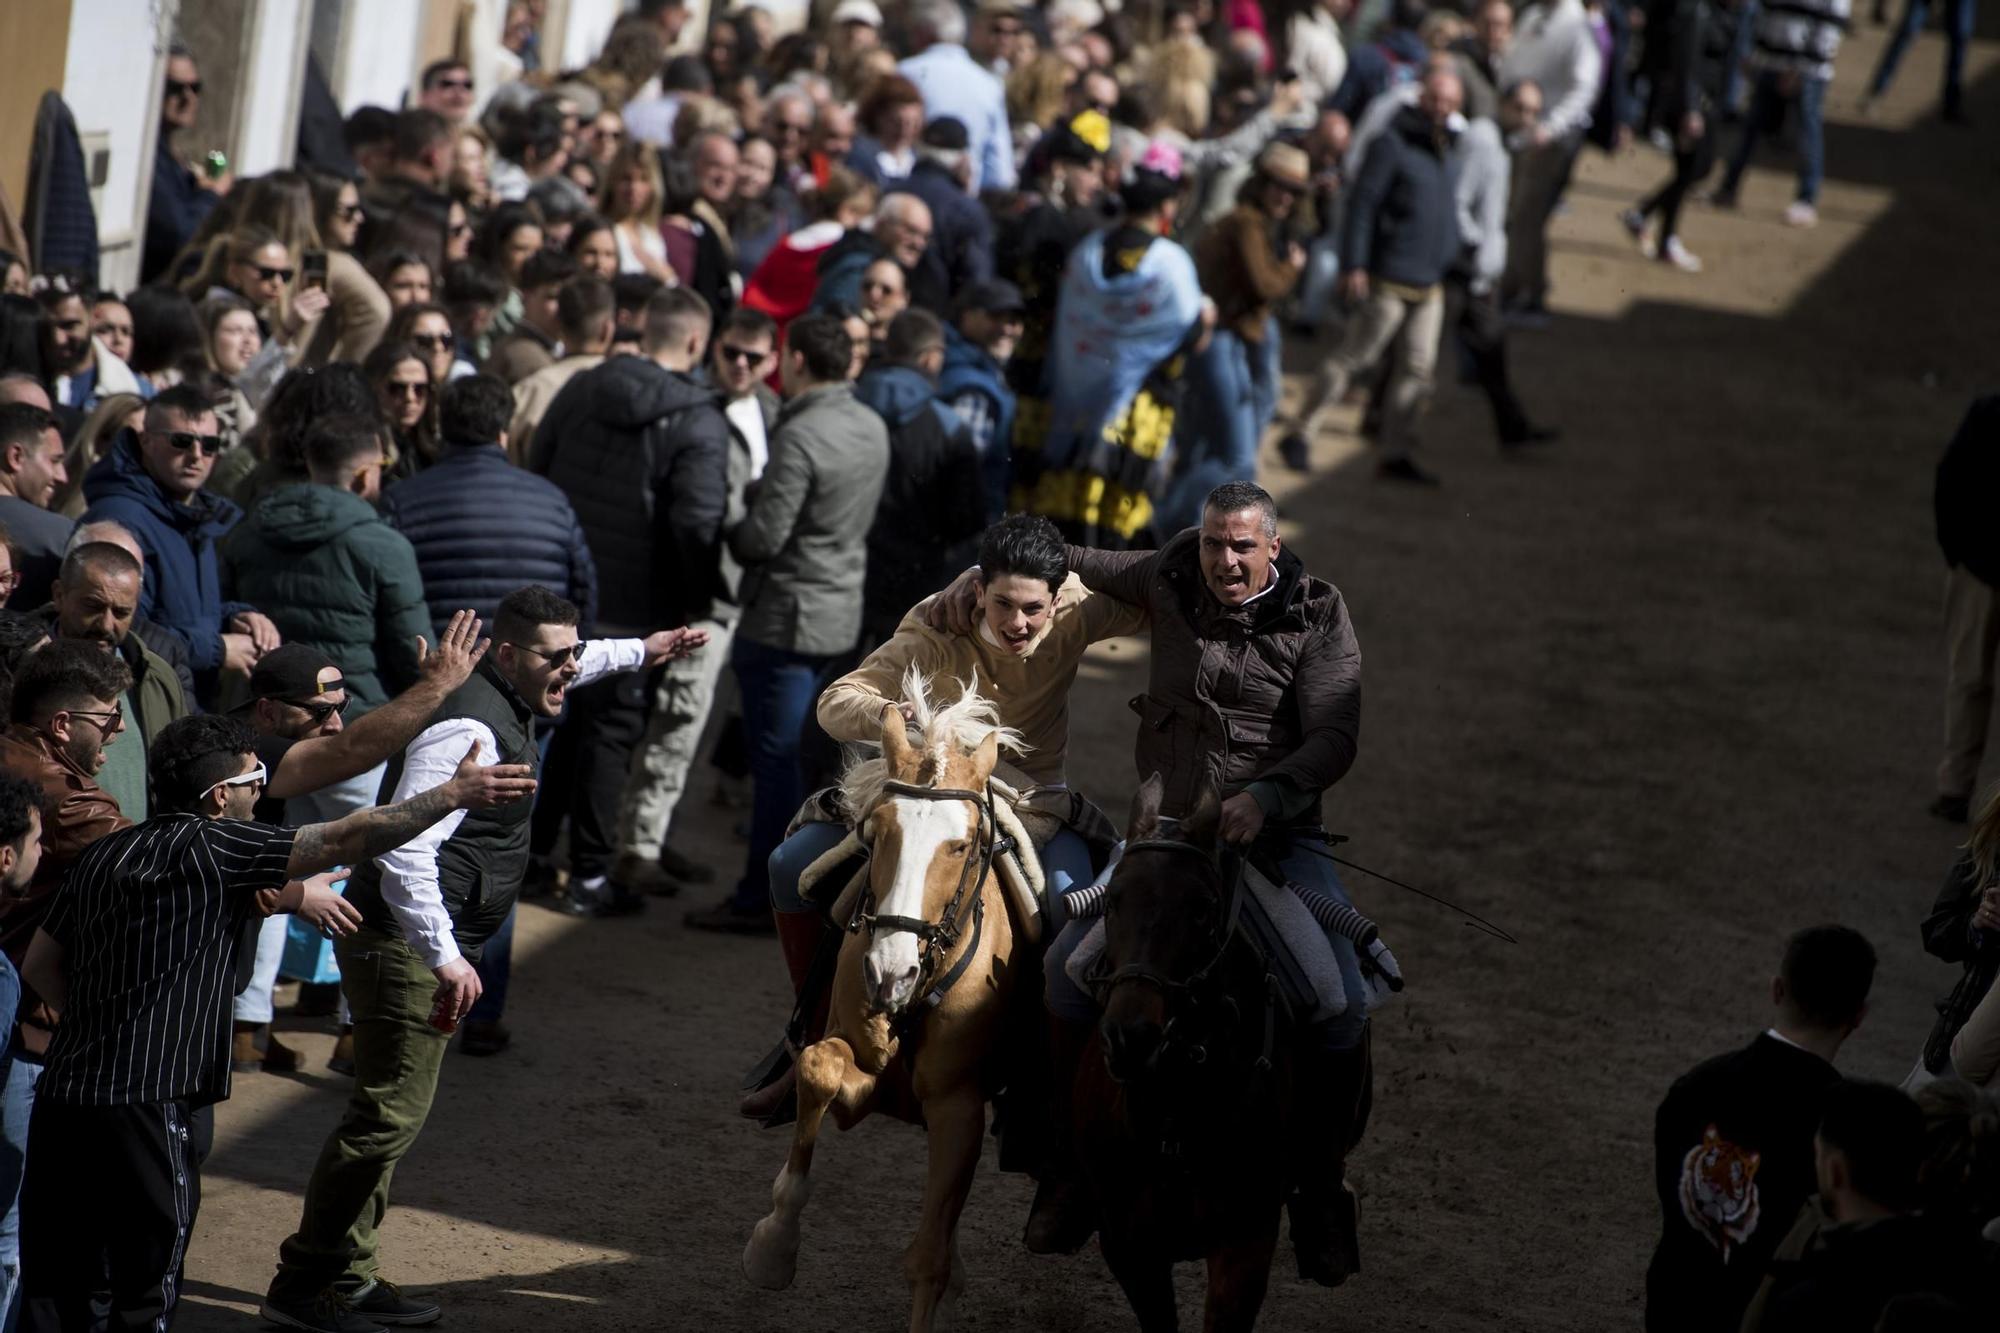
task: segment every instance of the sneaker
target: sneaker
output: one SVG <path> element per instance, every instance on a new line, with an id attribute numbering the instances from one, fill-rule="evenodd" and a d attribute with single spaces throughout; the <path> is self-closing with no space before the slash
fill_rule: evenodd
<path id="1" fill-rule="evenodd" d="M 1310 449 L 1307 437 L 1298 431 L 1290 431 L 1279 440 L 1277 447 L 1281 460 L 1290 471 L 1303 474 L 1310 472 Z"/>
<path id="2" fill-rule="evenodd" d="M 1956 824 L 1968 823 L 1970 798 L 1965 796 L 1952 796 L 1940 795 L 1928 806 L 1928 813 L 1946 822 Z"/>
<path id="3" fill-rule="evenodd" d="M 393 1283 L 377 1278 L 346 1295 L 354 1312 L 378 1324 L 398 1327 L 427 1325 L 439 1321 L 442 1313 L 441 1306 L 434 1301 L 409 1296 Z"/>
<path id="4" fill-rule="evenodd" d="M 1668 238 L 1660 250 L 1659 259 L 1686 273 L 1700 273 L 1703 267 L 1702 261 L 1685 247 L 1677 236 Z"/>
<path id="5" fill-rule="evenodd" d="M 1381 462 L 1377 468 L 1377 476 L 1382 479 L 1408 482 L 1430 487 L 1441 486 L 1441 478 L 1418 465 L 1414 460 L 1404 457 Z"/>
<path id="6" fill-rule="evenodd" d="M 1784 224 L 1797 228 L 1810 228 L 1817 224 L 1819 217 L 1815 204 L 1800 199 L 1788 206 L 1783 215 Z"/>
<path id="7" fill-rule="evenodd" d="M 775 935 L 776 929 L 770 910 L 764 909 L 746 912 L 736 907 L 731 900 L 726 899 L 711 908 L 691 911 L 684 915 L 684 924 L 691 929 L 722 933 L 749 935 Z"/>
<path id="8" fill-rule="evenodd" d="M 335 1045 L 327 1063 L 327 1068 L 336 1073 L 350 1077 L 355 1076 L 355 1049 L 352 1024 L 341 1026 Z"/>
<path id="9" fill-rule="evenodd" d="M 573 875 L 568 891 L 559 908 L 571 917 L 604 918 L 632 916 L 644 912 L 646 901 L 644 897 L 616 881 L 600 878 L 594 883 L 579 881 Z"/>
<path id="10" fill-rule="evenodd" d="M 1620 222 L 1636 242 L 1643 244 L 1645 239 L 1647 226 L 1646 216 L 1635 209 L 1626 209 L 1617 216 Z"/>
<path id="11" fill-rule="evenodd" d="M 258 1311 L 265 1321 L 283 1328 L 310 1330 L 314 1333 L 386 1333 L 386 1328 L 374 1319 L 358 1313 L 347 1296 L 329 1287 L 307 1302 L 284 1301 L 267 1294 Z"/>
<path id="12" fill-rule="evenodd" d="M 612 867 L 612 878 L 629 889 L 660 897 L 672 897 L 678 894 L 682 886 L 678 880 L 668 874 L 660 861 L 647 859 L 630 853 L 621 853 Z"/>

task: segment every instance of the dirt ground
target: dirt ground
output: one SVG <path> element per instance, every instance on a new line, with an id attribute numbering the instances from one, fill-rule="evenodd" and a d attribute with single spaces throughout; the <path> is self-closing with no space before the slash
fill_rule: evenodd
<path id="1" fill-rule="evenodd" d="M 1858 120 L 1854 97 L 1883 37 L 1861 22 L 1830 100 L 1824 222 L 1804 234 L 1782 226 L 1790 159 L 1765 157 L 1735 216 L 1690 209 L 1684 233 L 1709 270 L 1692 278 L 1640 260 L 1613 215 L 1667 171 L 1657 153 L 1587 159 L 1556 234 L 1554 328 L 1514 339 L 1522 393 L 1566 438 L 1530 459 L 1500 459 L 1473 390 L 1441 389 L 1427 449 L 1449 485 L 1433 494 L 1383 487 L 1348 436 L 1322 440 L 1317 471 L 1283 493 L 1290 541 L 1347 594 L 1368 664 L 1363 757 L 1329 805 L 1356 858 L 1461 900 L 1519 935 L 1512 947 L 1467 929 L 1455 915 L 1365 880 L 1352 887 L 1389 934 L 1413 984 L 1379 1020 L 1377 1118 L 1352 1171 L 1364 1198 L 1365 1272 L 1336 1294 L 1296 1283 L 1282 1254 L 1264 1328 L 1584 1331 L 1636 1327 L 1656 1215 L 1649 1184 L 1651 1108 L 1676 1072 L 1763 1025 L 1767 976 L 1790 928 L 1836 918 L 1866 930 L 1884 957 L 1871 1016 L 1842 1063 L 1854 1074 L 1894 1080 L 1910 1066 L 1948 972 L 1919 953 L 1915 925 L 1951 856 L 1955 833 L 1924 815 L 1940 725 L 1939 563 L 1928 509 L 1934 460 L 1972 392 L 1993 385 L 1999 291 L 1991 251 L 2000 91 L 1991 41 L 1975 55 L 1972 134 L 1929 119 L 1942 49 L 1934 33 L 1918 44 L 1881 119 Z M 912 1129 L 872 1123 L 822 1148 L 797 1286 L 779 1295 L 750 1289 L 736 1263 L 786 1147 L 733 1117 L 734 1087 L 786 1008 L 776 947 L 685 932 L 676 902 L 634 921 L 581 924 L 524 907 L 511 1010 L 515 1049 L 497 1060 L 449 1059 L 432 1121 L 397 1178 L 383 1243 L 388 1274 L 445 1300 L 449 1327 L 480 1330 L 891 1329 L 907 1319 L 900 1260 L 918 1200 L 923 1144 Z M 221 1115 L 179 1328 L 246 1330 L 344 1085 L 321 1068 L 331 1036 L 294 1021 L 312 1073 L 242 1078 Z M 1102 1333 L 1131 1323 L 1099 1256 L 1036 1260 L 1018 1246 L 1028 1184 L 992 1171 L 990 1152 L 966 1214 L 964 1327 Z M 1075 713 L 1072 773 L 1109 808 L 1122 809 L 1132 787 L 1128 698 L 1144 677 L 1144 644 L 1124 642 L 1090 664 Z M 732 874 L 742 858 L 725 811 L 688 807 L 679 841 Z M 1183 1318 L 1199 1320 L 1195 1269 L 1184 1267 Z"/>

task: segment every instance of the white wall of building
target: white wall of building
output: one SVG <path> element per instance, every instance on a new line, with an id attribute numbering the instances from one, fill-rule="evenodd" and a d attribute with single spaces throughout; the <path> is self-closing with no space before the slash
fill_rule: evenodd
<path id="1" fill-rule="evenodd" d="M 244 70 L 244 97 L 238 108 L 232 162 L 239 175 L 251 175 L 292 166 L 296 157 L 298 119 L 311 20 L 311 0 L 259 0 L 253 9 Z"/>
<path id="2" fill-rule="evenodd" d="M 620 0 L 569 0 L 562 6 L 550 6 L 550 20 L 561 19 L 560 32 L 543 32 L 544 57 L 552 68 L 565 69 L 587 64 L 601 49 L 617 19 L 627 6 Z"/>
<path id="3" fill-rule="evenodd" d="M 150 194 L 151 168 L 173 4 L 137 4 L 132 0 L 73 0 L 62 89 L 81 135 L 106 134 L 109 142 L 108 175 L 98 200 L 98 221 L 102 256 L 100 282 L 121 289 L 136 285 L 146 205 Z"/>
<path id="4" fill-rule="evenodd" d="M 345 0 L 341 10 L 336 51 L 327 75 L 344 115 L 366 104 L 398 109 L 423 65 L 418 56 L 422 10 L 416 0 Z"/>

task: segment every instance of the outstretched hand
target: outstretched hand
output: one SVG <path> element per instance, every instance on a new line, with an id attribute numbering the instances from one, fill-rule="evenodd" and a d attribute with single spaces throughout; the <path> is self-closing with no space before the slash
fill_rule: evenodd
<path id="1" fill-rule="evenodd" d="M 645 665 L 649 669 L 663 662 L 687 657 L 707 644 L 709 637 L 707 631 L 683 627 L 655 632 L 644 640 L 646 656 Z"/>
<path id="2" fill-rule="evenodd" d="M 925 611 L 926 624 L 935 631 L 967 635 L 974 632 L 979 590 L 978 568 L 970 568 L 963 572 L 944 590 L 932 599 Z"/>
<path id="3" fill-rule="evenodd" d="M 533 795 L 538 786 L 530 766 L 503 764 L 482 765 L 478 760 L 484 745 L 476 738 L 456 768 L 452 781 L 453 809 L 490 808 L 509 804 Z"/>
<path id="4" fill-rule="evenodd" d="M 490 647 L 491 640 L 479 638 L 483 622 L 470 609 L 455 612 L 440 638 L 434 652 L 422 636 L 417 636 L 417 650 L 420 672 L 424 680 L 440 685 L 447 694 L 466 681 Z"/>

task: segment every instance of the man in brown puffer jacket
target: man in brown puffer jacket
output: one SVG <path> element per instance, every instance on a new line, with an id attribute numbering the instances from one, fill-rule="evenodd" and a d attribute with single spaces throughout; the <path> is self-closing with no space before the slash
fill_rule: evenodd
<path id="1" fill-rule="evenodd" d="M 1179 818 L 1190 813 L 1205 780 L 1221 789 L 1223 839 L 1258 851 L 1288 879 L 1346 905 L 1350 901 L 1325 852 L 1319 813 L 1322 793 L 1347 773 L 1357 754 L 1361 659 L 1341 593 L 1281 545 L 1274 500 L 1251 482 L 1230 482 L 1208 494 L 1198 528 L 1181 532 L 1158 551 L 1110 552 L 1070 547 L 1070 567 L 1092 591 L 1147 610 L 1153 654 L 1147 692 L 1132 701 L 1141 719 L 1135 753 L 1140 778 L 1158 771 L 1166 781 L 1161 813 Z M 1301 1275 L 1334 1286 L 1359 1268 L 1355 1199 L 1344 1183 L 1344 1160 L 1362 1131 L 1370 1081 L 1366 1014 L 1369 997 L 1351 941 L 1329 935 L 1348 999 L 1344 1013 L 1309 1032 L 1297 1088 L 1316 1130 L 1300 1148 L 1306 1159 L 1290 1211 Z M 1095 1005 L 1068 979 L 1063 964 L 1091 923 L 1068 924 L 1048 952 L 1045 968 L 1061 1081 L 1072 1076 L 1083 1042 L 1096 1018 Z M 1088 1202 L 1054 1178 L 1038 1193 L 1027 1244 L 1039 1252 L 1073 1248 L 1089 1236 Z"/>

